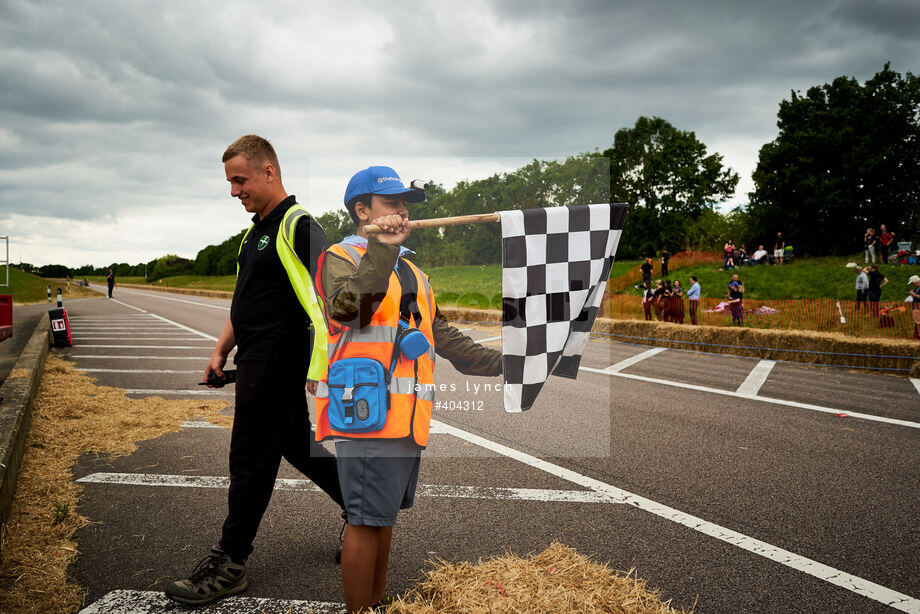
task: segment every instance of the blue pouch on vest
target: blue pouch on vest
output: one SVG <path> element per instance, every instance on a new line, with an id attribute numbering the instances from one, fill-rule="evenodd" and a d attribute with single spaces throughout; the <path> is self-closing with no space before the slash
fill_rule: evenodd
<path id="1" fill-rule="evenodd" d="M 405 357 L 410 360 L 414 360 L 427 352 L 430 346 L 428 341 L 424 334 L 419 329 L 409 329 L 408 323 L 400 318 L 399 322 L 400 332 L 398 342 L 400 350 Z"/>
<path id="2" fill-rule="evenodd" d="M 363 433 L 381 430 L 385 426 L 389 401 L 389 373 L 381 363 L 373 359 L 361 357 L 353 357 L 335 361 L 330 365 L 327 382 L 329 395 L 328 415 L 330 426 L 335 430 L 345 433 Z"/>

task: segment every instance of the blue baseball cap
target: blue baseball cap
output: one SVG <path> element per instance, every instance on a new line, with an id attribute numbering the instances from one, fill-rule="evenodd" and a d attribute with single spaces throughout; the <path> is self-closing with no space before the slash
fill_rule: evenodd
<path id="1" fill-rule="evenodd" d="M 427 198 L 424 191 L 406 187 L 398 175 L 392 168 L 385 166 L 372 166 L 354 174 L 347 185 L 344 200 L 346 207 L 353 198 L 363 194 L 394 195 L 406 196 L 407 202 L 414 203 L 422 202 Z"/>

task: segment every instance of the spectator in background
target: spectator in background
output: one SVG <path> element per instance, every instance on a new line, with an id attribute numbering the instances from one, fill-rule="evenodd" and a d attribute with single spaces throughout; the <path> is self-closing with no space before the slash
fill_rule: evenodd
<path id="1" fill-rule="evenodd" d="M 878 247 L 879 247 L 882 263 L 888 264 L 888 259 L 890 247 L 894 239 L 894 233 L 889 232 L 883 223 L 880 227 L 880 234 Z"/>
<path id="2" fill-rule="evenodd" d="M 661 264 L 662 262 L 661 273 L 664 278 L 668 275 L 668 265 L 671 255 L 666 247 L 662 249 Z"/>
<path id="3" fill-rule="evenodd" d="M 781 232 L 778 232 L 775 240 L 774 249 L 774 262 L 778 265 L 782 265 L 784 256 L 785 248 L 785 241 Z"/>
<path id="4" fill-rule="evenodd" d="M 684 324 L 685 314 L 683 301 L 684 289 L 679 279 L 675 279 L 672 288 L 672 299 L 674 308 L 673 315 L 673 320 L 675 323 Z"/>
<path id="5" fill-rule="evenodd" d="M 864 252 L 865 264 L 869 264 L 870 257 L 873 264 L 876 264 L 876 247 L 878 243 L 878 238 L 873 228 L 868 228 L 864 236 Z"/>
<path id="6" fill-rule="evenodd" d="M 644 285 L 646 284 L 650 286 L 651 284 L 651 275 L 653 268 L 652 262 L 652 258 L 647 257 L 645 262 L 640 267 L 642 271 Z"/>
<path id="7" fill-rule="evenodd" d="M 742 244 L 739 250 L 735 250 L 734 259 L 736 266 L 751 265 L 748 256 L 745 244 Z"/>
<path id="8" fill-rule="evenodd" d="M 664 317 L 663 317 L 666 295 L 665 287 L 663 281 L 659 279 L 656 282 L 656 288 L 653 293 L 653 306 L 658 320 L 663 321 Z"/>
<path id="9" fill-rule="evenodd" d="M 911 312 L 914 325 L 914 339 L 920 340 L 920 276 L 916 275 L 912 275 L 907 282 L 910 287 L 909 293 Z"/>
<path id="10" fill-rule="evenodd" d="M 873 264 L 868 273 L 868 300 L 873 316 L 879 316 L 879 302 L 881 297 L 882 289 L 889 281 L 885 276 L 878 271 L 877 265 Z"/>
<path id="11" fill-rule="evenodd" d="M 767 258 L 768 254 L 763 245 L 760 245 L 757 251 L 753 254 L 750 262 L 753 264 L 762 264 L 767 262 Z"/>
<path id="12" fill-rule="evenodd" d="M 861 302 L 864 310 L 867 308 L 866 303 L 868 294 L 869 282 L 866 270 L 861 267 L 856 266 L 857 276 L 855 284 L 856 294 L 855 312 L 859 311 Z"/>
<path id="13" fill-rule="evenodd" d="M 733 256 L 734 258 L 734 246 L 733 242 L 730 238 L 724 245 L 724 261 L 725 259 L 724 268 L 729 269 L 734 267 Z"/>
<path id="14" fill-rule="evenodd" d="M 654 299 L 654 291 L 652 290 L 650 281 L 645 281 L 643 286 L 642 304 L 646 322 L 652 320 L 651 310 L 652 310 Z"/>
<path id="15" fill-rule="evenodd" d="M 664 280 L 664 284 L 663 287 L 664 291 L 663 295 L 664 299 L 663 313 L 664 321 L 668 322 L 672 322 L 674 318 L 673 292 L 670 280 Z"/>
<path id="16" fill-rule="evenodd" d="M 107 278 L 108 298 L 112 299 L 113 295 L 113 291 L 115 284 L 115 277 L 112 269 L 108 270 Z"/>
<path id="17" fill-rule="evenodd" d="M 696 325 L 697 323 L 697 314 L 699 309 L 701 288 L 696 277 L 694 276 L 690 276 L 691 285 L 687 292 L 687 296 L 689 305 L 691 324 Z"/>
<path id="18" fill-rule="evenodd" d="M 733 325 L 743 326 L 743 297 L 744 289 L 742 283 L 737 279 L 737 275 L 733 275 L 733 280 L 729 283 L 728 290 L 729 306 L 733 321 Z"/>

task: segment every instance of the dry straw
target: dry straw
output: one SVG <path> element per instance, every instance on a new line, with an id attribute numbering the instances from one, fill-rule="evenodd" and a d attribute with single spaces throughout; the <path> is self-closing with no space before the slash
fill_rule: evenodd
<path id="1" fill-rule="evenodd" d="M 217 413 L 227 405 L 224 401 L 165 400 L 157 397 L 129 399 L 123 389 L 95 385 L 94 380 L 81 374 L 70 363 L 48 355 L 41 385 L 33 406 L 33 416 L 10 519 L 4 527 L 2 558 L 0 565 L 0 613 L 48 613 L 77 611 L 83 604 L 84 590 L 68 581 L 67 566 L 74 561 L 78 553 L 74 533 L 90 521 L 77 513 L 80 487 L 74 483 L 73 466 L 82 453 L 126 455 L 134 451 L 136 442 L 157 437 L 179 429 L 182 421 L 196 417 L 227 425 L 232 419 Z"/>
<path id="2" fill-rule="evenodd" d="M 593 562 L 573 549 L 555 542 L 541 553 L 523 558 L 510 553 L 473 564 L 438 561 L 406 596 L 398 599 L 386 609 L 386 614 L 501 614 L 505 613 L 662 614 L 673 612 L 668 602 L 663 602 L 658 591 L 647 589 L 645 581 L 637 578 L 632 570 L 627 573 L 615 572 L 607 566 Z"/>

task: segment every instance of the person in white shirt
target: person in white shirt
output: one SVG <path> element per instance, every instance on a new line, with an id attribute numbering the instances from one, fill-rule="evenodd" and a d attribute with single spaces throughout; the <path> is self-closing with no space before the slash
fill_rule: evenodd
<path id="1" fill-rule="evenodd" d="M 763 245 L 760 245 L 757 251 L 755 251 L 750 260 L 755 264 L 761 264 L 767 261 L 763 259 L 767 256 L 767 251 L 765 250 Z"/>
<path id="2" fill-rule="evenodd" d="M 856 268 L 857 276 L 855 284 L 856 296 L 855 311 L 859 312 L 861 302 L 863 309 L 867 309 L 867 302 L 869 283 L 867 274 L 864 268 L 857 266 Z"/>
<path id="3" fill-rule="evenodd" d="M 690 280 L 692 284 L 687 292 L 691 321 L 692 326 L 697 324 L 697 314 L 699 309 L 701 288 L 695 276 L 691 276 Z"/>

